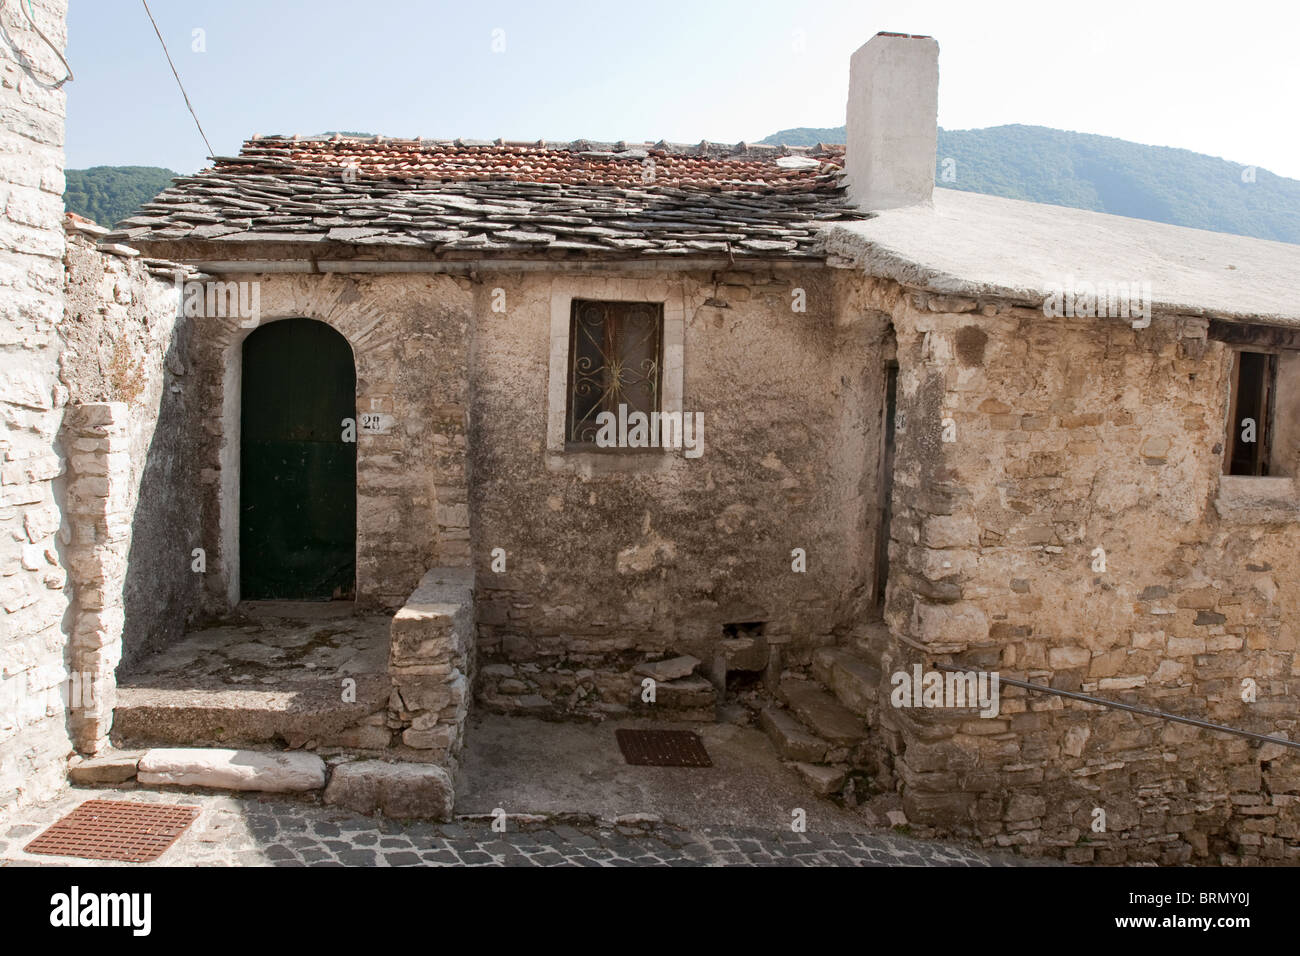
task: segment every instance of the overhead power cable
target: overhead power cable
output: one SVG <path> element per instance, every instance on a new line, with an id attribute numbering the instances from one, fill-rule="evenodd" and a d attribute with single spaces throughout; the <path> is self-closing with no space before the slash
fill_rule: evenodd
<path id="1" fill-rule="evenodd" d="M 208 158 L 213 159 L 215 154 L 206 136 L 181 80 L 164 41 L 161 33 L 146 0 L 141 1 L 154 28 L 182 95 L 208 151 Z"/>
<path id="2" fill-rule="evenodd" d="M 31 0 L 24 3 L 23 0 L 19 0 L 19 6 L 34 32 L 55 54 L 61 62 L 67 73 L 65 77 L 52 84 L 54 89 L 60 89 L 65 83 L 74 79 L 73 72 L 62 52 L 41 30 L 34 20 L 31 8 Z"/>

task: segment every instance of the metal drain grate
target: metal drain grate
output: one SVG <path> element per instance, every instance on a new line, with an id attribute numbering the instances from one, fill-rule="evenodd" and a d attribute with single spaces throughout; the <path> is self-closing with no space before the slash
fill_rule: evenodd
<path id="1" fill-rule="evenodd" d="M 155 860 L 175 842 L 200 814 L 200 807 L 91 800 L 84 803 L 54 824 L 26 847 L 28 853 L 131 862 L 150 862 Z"/>
<path id="2" fill-rule="evenodd" d="M 628 764 L 643 766 L 686 767 L 712 767 L 712 762 L 699 736 L 691 731 L 637 730 L 620 729 L 615 732 L 620 749 Z"/>

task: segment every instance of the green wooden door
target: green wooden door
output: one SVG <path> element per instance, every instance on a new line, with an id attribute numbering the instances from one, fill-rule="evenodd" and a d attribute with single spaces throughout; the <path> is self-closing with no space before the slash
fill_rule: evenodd
<path id="1" fill-rule="evenodd" d="M 241 434 L 241 593 L 243 599 L 323 600 L 355 597 L 356 441 L 344 441 L 344 419 L 355 419 L 355 371 L 350 346 L 342 335 L 324 323 L 305 318 L 274 321 L 252 332 L 243 343 Z"/>

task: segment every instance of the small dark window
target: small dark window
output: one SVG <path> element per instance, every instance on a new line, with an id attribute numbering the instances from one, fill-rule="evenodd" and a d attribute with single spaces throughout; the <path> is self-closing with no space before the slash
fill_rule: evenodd
<path id="1" fill-rule="evenodd" d="M 1230 475 L 1269 476 L 1273 424 L 1273 413 L 1277 376 L 1277 358 L 1274 354 L 1241 350 L 1236 352 L 1231 384 L 1230 409 L 1226 447 L 1229 451 L 1225 461 L 1225 473 Z"/>
<path id="2" fill-rule="evenodd" d="M 597 417 L 602 411 L 618 415 L 620 405 L 626 406 L 626 415 L 639 411 L 648 415 L 660 410 L 660 388 L 662 371 L 663 307 L 660 303 L 597 301 L 574 299 L 571 312 L 566 430 L 566 442 L 578 444 L 594 444 L 600 426 Z"/>

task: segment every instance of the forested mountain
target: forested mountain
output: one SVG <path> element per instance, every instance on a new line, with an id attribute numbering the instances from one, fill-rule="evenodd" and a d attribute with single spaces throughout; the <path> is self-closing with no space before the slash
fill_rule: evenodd
<path id="1" fill-rule="evenodd" d="M 1300 181 L 1188 150 L 1144 145 L 1120 139 L 1034 126 L 1012 125 L 973 130 L 939 130 L 935 183 L 943 187 L 1090 210 L 1222 232 L 1300 243 Z M 764 143 L 796 145 L 845 142 L 845 127 L 786 129 L 764 139 Z"/>

